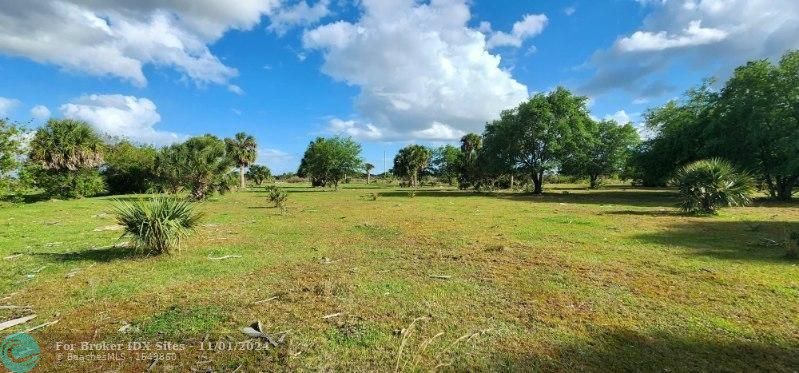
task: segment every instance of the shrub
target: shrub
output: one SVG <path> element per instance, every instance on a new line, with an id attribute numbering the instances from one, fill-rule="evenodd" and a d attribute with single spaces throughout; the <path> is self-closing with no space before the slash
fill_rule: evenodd
<path id="1" fill-rule="evenodd" d="M 148 201 L 138 201 L 133 203 L 123 202 L 117 202 L 116 206 L 117 222 L 124 227 L 124 235 L 133 238 L 136 248 L 148 254 L 159 254 L 170 253 L 174 246 L 180 247 L 180 240 L 188 235 L 198 225 L 202 215 L 195 211 L 195 206 L 191 202 L 172 198 L 159 197 Z"/>
<path id="2" fill-rule="evenodd" d="M 106 192 L 106 186 L 104 181 L 98 170 L 93 169 L 67 170 L 52 170 L 44 169 L 37 165 L 28 165 L 24 171 L 24 174 L 33 181 L 34 186 L 43 189 L 48 196 L 64 199 L 78 198 L 94 196 Z"/>
<path id="3" fill-rule="evenodd" d="M 275 207 L 282 209 L 280 210 L 285 210 L 285 203 L 288 197 L 288 193 L 275 186 L 268 186 L 267 189 L 268 197 L 271 202 L 274 203 Z"/>
<path id="4" fill-rule="evenodd" d="M 715 214 L 720 206 L 742 206 L 751 203 L 750 196 L 753 189 L 753 180 L 748 174 L 739 172 L 726 160 L 717 159 L 701 160 L 690 164 L 677 171 L 675 182 L 678 186 L 681 199 L 681 210 L 691 213 Z"/>
<path id="5" fill-rule="evenodd" d="M 121 194 L 144 193 L 154 189 L 156 180 L 155 173 L 155 161 L 158 150 L 151 146 L 138 146 L 126 140 L 109 146 L 105 155 L 105 166 L 102 173 L 108 186 L 109 194 Z"/>

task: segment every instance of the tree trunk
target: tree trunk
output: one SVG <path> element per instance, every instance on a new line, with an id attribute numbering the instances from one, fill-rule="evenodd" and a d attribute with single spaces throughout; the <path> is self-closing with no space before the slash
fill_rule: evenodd
<path id="1" fill-rule="evenodd" d="M 240 188 L 243 189 L 245 188 L 245 175 L 243 166 L 240 166 L 239 168 L 240 184 Z"/>
<path id="2" fill-rule="evenodd" d="M 367 184 L 370 184 L 370 173 L 371 172 L 367 171 Z"/>
<path id="3" fill-rule="evenodd" d="M 596 175 L 590 175 L 589 178 L 590 184 L 590 189 L 596 189 L 598 186 L 598 176 Z"/>
<path id="4" fill-rule="evenodd" d="M 513 190 L 514 188 L 514 176 L 512 173 L 510 176 L 510 190 Z"/>
<path id="5" fill-rule="evenodd" d="M 542 190 L 543 176 L 543 171 L 541 172 L 534 172 L 532 176 L 533 181 L 534 185 L 534 189 L 533 194 L 542 194 L 543 188 Z"/>
<path id="6" fill-rule="evenodd" d="M 793 192 L 793 188 L 796 182 L 796 177 L 778 177 L 776 185 L 777 191 L 777 198 L 782 201 L 787 201 L 791 199 Z"/>

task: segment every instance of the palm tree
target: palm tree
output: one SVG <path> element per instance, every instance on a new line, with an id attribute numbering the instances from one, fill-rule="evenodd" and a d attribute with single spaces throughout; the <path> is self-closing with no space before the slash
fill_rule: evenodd
<path id="1" fill-rule="evenodd" d="M 370 182 L 371 171 L 376 167 L 374 165 L 370 163 L 366 163 L 364 166 L 367 176 L 367 184 L 371 183 Z"/>
<path id="2" fill-rule="evenodd" d="M 29 159 L 38 164 L 45 170 L 58 171 L 74 171 L 99 167 L 103 162 L 103 143 L 101 139 L 88 124 L 82 121 L 67 119 L 58 120 L 50 119 L 46 125 L 37 131 L 30 145 Z"/>
<path id="3" fill-rule="evenodd" d="M 240 186 L 243 190 L 245 186 L 245 174 L 244 169 L 255 162 L 257 155 L 257 144 L 254 137 L 245 133 L 241 132 L 235 135 L 233 139 L 227 138 L 225 140 L 228 156 L 235 164 L 239 168 Z"/>
<path id="4" fill-rule="evenodd" d="M 726 160 L 716 158 L 714 159 L 696 161 L 680 169 L 675 176 L 675 181 L 678 186 L 682 202 L 681 207 L 683 211 L 691 213 L 715 214 L 719 206 L 743 206 L 750 203 L 750 195 L 753 189 L 753 182 L 751 177 L 746 173 L 739 172 Z"/>

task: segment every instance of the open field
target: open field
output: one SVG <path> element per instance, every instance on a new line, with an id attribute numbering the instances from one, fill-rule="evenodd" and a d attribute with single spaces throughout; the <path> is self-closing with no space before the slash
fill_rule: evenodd
<path id="1" fill-rule="evenodd" d="M 724 209 L 718 217 L 693 217 L 677 214 L 674 192 L 613 187 L 592 191 L 553 185 L 543 197 L 504 193 L 486 195 L 450 190 L 421 190 L 411 197 L 407 190 L 351 184 L 336 192 L 315 190 L 301 185 L 280 185 L 290 190 L 287 214 L 271 207 L 261 189 L 229 194 L 200 204 L 205 216 L 203 228 L 181 244 L 182 252 L 164 257 L 138 257 L 117 242 L 111 197 L 0 206 L 0 304 L 31 307 L 0 309 L 0 321 L 36 312 L 37 318 L 13 332 L 58 319 L 59 323 L 31 332 L 42 347 L 41 370 L 144 370 L 153 364 L 152 356 L 126 355 L 124 361 L 74 361 L 57 363 L 56 343 L 158 341 L 188 344 L 175 361 L 157 361 L 154 369 L 279 370 L 481 370 L 641 370 L 645 371 L 750 370 L 795 371 L 799 366 L 799 262 L 783 258 L 785 249 L 768 244 L 799 230 L 799 205 L 758 202 L 752 207 Z M 259 319 L 274 336 L 286 331 L 282 345 L 269 351 L 200 351 L 201 341 L 246 341 L 238 329 Z"/>

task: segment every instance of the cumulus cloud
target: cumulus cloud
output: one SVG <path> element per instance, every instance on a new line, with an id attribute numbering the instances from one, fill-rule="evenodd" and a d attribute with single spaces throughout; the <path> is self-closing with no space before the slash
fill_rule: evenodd
<path id="1" fill-rule="evenodd" d="M 506 46 L 515 47 L 521 47 L 524 41 L 529 38 L 539 35 L 544 29 L 548 23 L 548 17 L 543 14 L 526 14 L 521 21 L 514 23 L 511 33 L 507 33 L 500 31 L 496 32 L 492 32 L 488 40 L 487 45 L 489 49 Z M 491 31 L 490 25 L 483 25 L 481 28 L 487 29 L 487 31 Z"/>
<path id="2" fill-rule="evenodd" d="M 322 51 L 324 58 L 323 72 L 335 79 L 361 88 L 356 104 L 362 122 L 338 120 L 331 122 L 331 130 L 367 139 L 391 140 L 435 137 L 463 132 L 479 131 L 487 121 L 497 117 L 501 110 L 514 106 L 528 97 L 527 87 L 513 79 L 510 73 L 500 68 L 500 57 L 489 53 L 486 48 L 485 34 L 467 26 L 471 16 L 467 0 L 434 0 L 429 3 L 418 3 L 407 0 L 363 0 L 362 5 L 363 13 L 357 22 L 340 21 L 323 25 L 305 32 L 303 42 L 306 48 Z"/>
<path id="3" fill-rule="evenodd" d="M 613 114 L 605 116 L 604 120 L 612 120 L 619 124 L 626 124 L 632 122 L 630 115 L 623 110 L 620 110 Z"/>
<path id="4" fill-rule="evenodd" d="M 136 142 L 160 145 L 165 145 L 183 140 L 186 136 L 170 132 L 158 131 L 154 127 L 161 119 L 155 104 L 148 99 L 114 94 L 116 95 L 90 95 L 81 97 L 60 107 L 60 111 L 64 117 L 86 121 L 90 124 L 99 132 L 110 136 L 126 138 Z"/>
<path id="5" fill-rule="evenodd" d="M 275 12 L 280 7 L 280 0 L 240 0 L 229 2 L 213 0 L 175 0 L 153 1 L 126 0 L 31 0 L 29 1 L 0 1 L 0 53 L 25 57 L 41 63 L 53 64 L 68 70 L 96 75 L 117 77 L 139 86 L 148 83 L 142 68 L 147 64 L 172 68 L 199 84 L 224 84 L 237 75 L 236 69 L 227 66 L 209 50 L 208 45 L 216 41 L 227 31 L 232 29 L 247 30 L 259 23 L 262 16 Z"/>
<path id="6" fill-rule="evenodd" d="M 613 89 L 622 89 L 633 95 L 639 101 L 674 93 L 675 86 L 656 76 L 674 66 L 675 61 L 687 61 L 688 66 L 695 68 L 712 67 L 720 78 L 725 78 L 735 67 L 749 60 L 763 58 L 776 58 L 789 49 L 799 48 L 799 3 L 793 0 L 639 0 L 640 5 L 649 11 L 640 29 L 629 35 L 620 37 L 610 48 L 596 52 L 588 64 L 595 69 L 595 75 L 581 88 L 584 93 L 597 95 Z"/>
<path id="7" fill-rule="evenodd" d="M 0 97 L 0 119 L 5 117 L 15 108 L 20 104 L 20 100 L 10 98 Z"/>
<path id="8" fill-rule="evenodd" d="M 51 113 L 49 109 L 45 106 L 43 105 L 37 105 L 32 108 L 30 112 L 33 118 L 37 120 L 46 120 L 50 118 Z"/>
<path id="9" fill-rule="evenodd" d="M 279 149 L 267 148 L 260 148 L 258 151 L 258 157 L 256 163 L 269 167 L 273 174 L 277 174 L 287 172 L 296 172 L 296 166 L 298 162 L 296 157 Z"/>
<path id="10" fill-rule="evenodd" d="M 279 35 L 283 35 L 291 28 L 297 26 L 306 26 L 314 24 L 330 14 L 330 0 L 320 0 L 311 7 L 306 0 L 304 0 L 292 6 L 284 7 L 277 10 L 270 16 L 270 23 L 268 30 L 275 32 Z"/>

